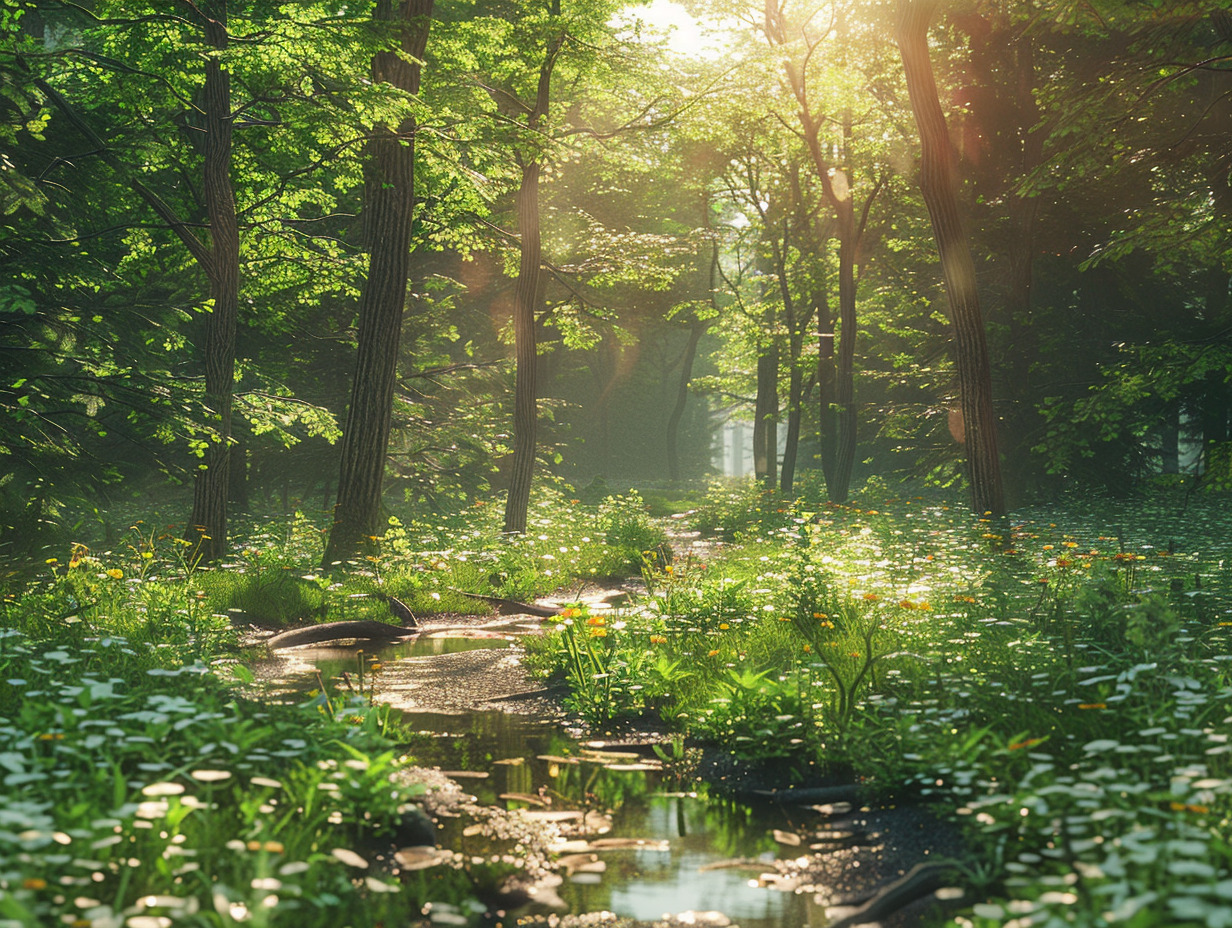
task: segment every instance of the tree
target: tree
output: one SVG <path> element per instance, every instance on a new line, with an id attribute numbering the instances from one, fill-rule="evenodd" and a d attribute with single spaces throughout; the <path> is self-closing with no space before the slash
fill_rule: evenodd
<path id="1" fill-rule="evenodd" d="M 938 0 L 899 0 L 897 37 L 912 108 L 921 139 L 920 187 L 930 215 L 950 305 L 954 334 L 954 356 L 959 378 L 964 439 L 974 510 L 1000 516 L 1005 512 L 992 395 L 990 367 L 972 257 L 960 220 L 955 159 L 929 58 L 927 36 L 929 23 L 938 5 Z"/>
<path id="2" fill-rule="evenodd" d="M 402 323 L 409 275 L 415 200 L 415 118 L 408 114 L 395 129 L 378 124 L 366 147 L 365 230 L 371 257 L 359 307 L 358 347 L 349 408 L 343 434 L 340 475 L 333 524 L 324 555 L 325 565 L 341 560 L 359 548 L 368 537 L 380 534 L 381 496 L 388 447 Z M 419 92 L 420 70 L 430 30 L 433 0 L 403 0 L 396 12 L 390 0 L 381 0 L 374 14 L 377 22 L 395 22 L 398 48 L 379 51 L 372 60 L 373 81 L 386 82 L 413 97 Z"/>

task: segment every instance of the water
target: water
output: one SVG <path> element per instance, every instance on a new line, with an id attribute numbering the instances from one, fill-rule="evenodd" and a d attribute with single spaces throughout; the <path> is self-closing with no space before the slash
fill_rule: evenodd
<path id="1" fill-rule="evenodd" d="M 517 660 L 507 640 L 478 638 L 423 638 L 376 651 L 383 668 L 377 688 L 382 700 L 402 707 L 402 720 L 415 735 L 408 751 L 422 766 L 436 766 L 454 775 L 464 789 L 486 805 L 537 810 L 583 809 L 611 815 L 611 829 L 601 837 L 639 839 L 644 846 L 601 850 L 600 865 L 569 874 L 557 892 L 574 914 L 603 911 L 647 921 L 686 911 L 720 911 L 744 928 L 792 928 L 820 921 L 810 894 L 784 892 L 757 885 L 761 864 L 772 874 L 774 858 L 798 855 L 800 849 L 776 845 L 772 830 L 793 828 L 778 807 L 756 808 L 697 795 L 694 784 L 678 779 L 669 763 L 664 770 L 646 746 L 634 752 L 593 742 L 580 742 L 556 723 L 496 710 L 458 706 L 457 695 L 469 688 L 453 674 L 469 667 L 478 676 L 491 675 L 491 661 Z M 355 648 L 313 647 L 284 652 L 272 661 L 254 661 L 254 670 L 279 689 L 316 681 L 316 669 L 328 680 L 346 672 L 353 680 L 358 662 Z M 430 710 L 431 694 L 441 695 L 446 711 Z M 439 685 L 441 677 L 451 677 L 449 686 Z"/>

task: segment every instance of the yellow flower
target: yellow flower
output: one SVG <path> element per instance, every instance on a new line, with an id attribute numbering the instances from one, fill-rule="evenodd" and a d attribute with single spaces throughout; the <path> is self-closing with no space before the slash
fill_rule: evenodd
<path id="1" fill-rule="evenodd" d="M 106 571 L 106 575 L 111 578 L 117 580 L 122 579 L 124 575 L 122 570 L 117 568 L 111 568 Z"/>
<path id="2" fill-rule="evenodd" d="M 865 601 L 874 602 L 880 600 L 880 595 L 872 592 L 863 594 L 863 598 Z"/>
<path id="3" fill-rule="evenodd" d="M 812 614 L 814 619 L 824 620 L 828 618 L 827 614 L 820 612 L 815 612 Z"/>
<path id="4" fill-rule="evenodd" d="M 22 881 L 22 888 L 29 890 L 41 890 L 46 888 L 48 884 L 46 880 L 39 878 L 29 878 Z"/>
<path id="5" fill-rule="evenodd" d="M 721 630 L 729 630 L 730 626 L 728 623 L 720 623 L 719 628 Z"/>
<path id="6" fill-rule="evenodd" d="M 708 657 L 712 657 L 716 656 L 720 653 L 718 649 L 714 649 L 709 651 L 707 655 Z"/>
<path id="7" fill-rule="evenodd" d="M 606 637 L 607 633 L 607 629 L 602 627 L 594 627 L 590 629 L 589 636 L 592 638 L 597 638 Z"/>
<path id="8" fill-rule="evenodd" d="M 650 644 L 666 644 L 668 639 L 664 636 L 660 635 L 650 635 Z"/>
<path id="9" fill-rule="evenodd" d="M 918 608 L 916 603 L 912 601 L 904 599 L 898 603 L 899 607 L 906 609 L 911 610 Z"/>
<path id="10" fill-rule="evenodd" d="M 582 615 L 582 610 L 577 607 L 568 607 L 561 612 L 560 614 L 562 618 L 575 618 Z"/>
<path id="11" fill-rule="evenodd" d="M 812 653 L 811 645 L 806 643 L 803 647 L 804 653 Z"/>
<path id="12" fill-rule="evenodd" d="M 601 627 L 606 625 L 606 620 L 604 616 L 599 615 L 587 618 L 586 623 L 588 626 L 595 627 Z"/>

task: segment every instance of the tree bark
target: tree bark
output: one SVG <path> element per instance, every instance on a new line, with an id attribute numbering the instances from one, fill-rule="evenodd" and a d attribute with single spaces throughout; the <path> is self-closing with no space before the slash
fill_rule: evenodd
<path id="1" fill-rule="evenodd" d="M 230 77 L 218 57 L 207 57 L 201 104 L 204 118 L 203 151 L 203 195 L 211 237 L 210 259 L 205 266 L 213 308 L 207 320 L 204 343 L 205 379 L 205 405 L 213 411 L 216 437 L 207 447 L 204 463 L 195 475 L 192 511 L 186 533 L 191 561 L 220 559 L 226 551 L 232 406 L 239 297 L 239 233 L 231 174 L 233 125 L 231 114 Z M 226 0 L 200 5 L 207 45 L 219 52 L 228 46 Z"/>
<path id="2" fill-rule="evenodd" d="M 897 38 L 914 116 L 922 140 L 921 189 L 930 217 L 951 309 L 956 367 L 960 386 L 967 462 L 975 512 L 1003 515 L 1005 511 L 992 398 L 990 366 L 975 277 L 974 265 L 959 215 L 955 159 L 928 54 L 927 30 L 939 0 L 899 0 Z"/>
<path id="3" fill-rule="evenodd" d="M 509 489 L 506 501 L 504 531 L 511 534 L 522 534 L 526 531 L 530 493 L 535 461 L 537 421 L 537 343 L 534 313 L 540 302 L 541 234 L 538 194 L 542 163 L 540 154 L 535 152 L 524 156 L 521 182 L 517 198 L 518 226 L 520 241 L 520 258 L 514 305 L 515 367 L 514 451 Z M 564 39 L 563 33 L 550 39 L 540 71 L 535 103 L 527 118 L 527 129 L 534 134 L 548 113 L 552 72 Z M 552 13 L 557 17 L 560 12 L 559 0 L 554 0 Z"/>
<path id="4" fill-rule="evenodd" d="M 351 397 L 342 440 L 340 472 L 333 524 L 322 562 L 327 566 L 352 556 L 382 531 L 381 503 L 400 339 L 409 275 L 414 202 L 415 120 L 407 116 L 395 130 L 378 125 L 366 147 L 364 226 L 370 254 L 368 272 L 360 298 L 357 352 Z M 409 94 L 418 94 L 422 61 L 430 29 L 433 0 L 404 0 L 395 12 L 391 0 L 380 0 L 373 16 L 378 20 L 400 23 L 399 51 L 385 50 L 374 55 L 372 71 L 374 81 L 385 81 Z"/>
<path id="5" fill-rule="evenodd" d="M 777 344 L 773 343 L 764 349 L 757 360 L 757 391 L 755 401 L 753 435 L 755 476 L 769 489 L 775 489 L 777 485 L 778 450 L 777 445 L 777 427 L 779 411 L 778 384 L 779 350 Z"/>
<path id="6" fill-rule="evenodd" d="M 779 483 L 781 495 L 787 498 L 792 497 L 794 490 L 794 478 L 796 467 L 801 426 L 803 395 L 803 374 L 799 367 L 799 350 L 792 352 L 793 356 L 789 379 L 788 413 L 787 430 Z"/>
<path id="7" fill-rule="evenodd" d="M 857 224 L 849 174 L 829 161 L 821 147 L 820 133 L 822 118 L 811 109 L 807 88 L 807 74 L 793 61 L 786 61 L 784 67 L 788 83 L 799 107 L 797 117 L 826 201 L 834 212 L 839 243 L 839 308 L 840 326 L 837 365 L 833 397 L 837 418 L 836 439 L 832 466 L 827 474 L 827 495 L 832 502 L 844 503 L 848 499 L 856 452 L 857 412 L 854 401 L 854 356 L 857 331 L 856 293 L 854 270 L 862 226 Z M 765 11 L 765 33 L 773 45 L 784 46 L 787 39 L 782 7 L 771 0 L 767 0 Z M 850 113 L 843 113 L 844 143 L 850 140 Z M 821 401 L 826 402 L 826 391 L 823 384 Z"/>
<path id="8" fill-rule="evenodd" d="M 681 372 L 675 402 L 667 424 L 667 459 L 669 478 L 673 483 L 680 479 L 680 472 L 678 451 L 679 428 L 686 407 L 689 391 L 689 385 L 699 343 L 708 326 L 704 321 L 693 319 L 681 362 Z"/>

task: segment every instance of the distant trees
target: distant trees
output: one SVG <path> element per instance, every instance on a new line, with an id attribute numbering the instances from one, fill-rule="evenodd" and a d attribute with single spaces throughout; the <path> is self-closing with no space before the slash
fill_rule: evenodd
<path id="1" fill-rule="evenodd" d="M 284 498 L 338 496 L 325 561 L 345 560 L 382 532 L 394 475 L 401 493 L 443 508 L 507 480 L 506 527 L 522 532 L 539 463 L 582 483 L 594 475 L 681 479 L 706 470 L 710 416 L 753 418 L 757 476 L 785 496 L 817 467 L 832 501 L 846 500 L 866 473 L 912 473 L 943 485 L 966 479 L 980 512 L 1005 509 L 998 472 L 1005 466 L 1012 502 L 1077 481 L 1116 488 L 1199 455 L 1212 485 L 1232 470 L 1229 238 L 1232 20 L 1198 0 L 1137 8 L 1103 20 L 1084 7 L 904 0 L 894 8 L 832 0 L 738 4 L 745 31 L 722 56 L 686 57 L 619 23 L 616 0 L 468 0 L 147 5 L 19 4 L 0 18 L 0 377 L 2 545 L 30 536 L 68 494 L 109 494 L 129 475 L 157 474 L 195 486 L 185 534 L 201 558 L 226 552 L 229 514 L 275 473 Z"/>

